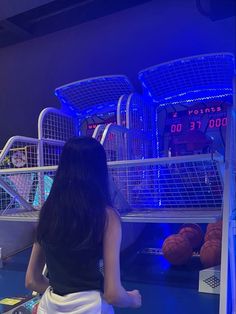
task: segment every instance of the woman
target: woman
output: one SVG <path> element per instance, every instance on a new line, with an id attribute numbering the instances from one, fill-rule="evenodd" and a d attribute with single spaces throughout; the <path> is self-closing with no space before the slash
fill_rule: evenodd
<path id="1" fill-rule="evenodd" d="M 131 307 L 136 308 L 141 306 L 141 296 L 137 290 L 127 291 L 123 288 L 120 279 L 120 265 L 119 260 L 121 237 L 121 224 L 119 215 L 111 206 L 108 182 L 108 172 L 105 152 L 101 144 L 92 138 L 84 137 L 74 137 L 65 144 L 61 155 L 59 164 L 50 193 L 41 210 L 37 232 L 37 239 L 33 246 L 32 252 L 26 275 L 26 287 L 43 294 L 37 313 L 51 313 L 106 314 L 114 313 L 111 305 L 122 307 Z M 47 264 L 49 279 L 44 276 L 42 272 L 45 263 Z M 100 268 L 103 259 L 104 277 Z"/>

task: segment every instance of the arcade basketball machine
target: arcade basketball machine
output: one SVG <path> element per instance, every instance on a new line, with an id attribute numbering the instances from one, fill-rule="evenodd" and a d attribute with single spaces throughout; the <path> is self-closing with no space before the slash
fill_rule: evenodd
<path id="1" fill-rule="evenodd" d="M 149 108 L 140 96 L 133 92 L 133 87 L 125 76 L 109 76 L 89 79 L 69 84 L 56 89 L 56 93 L 62 104 L 62 109 L 46 108 L 40 113 L 38 121 L 38 138 L 32 138 L 20 136 L 14 136 L 8 140 L 0 155 L 0 162 L 1 166 L 0 173 L 1 200 L 0 205 L 0 220 L 19 222 L 37 222 L 39 210 L 49 193 L 52 184 L 62 147 L 67 139 L 76 135 L 84 135 L 93 136 L 102 142 L 108 155 L 108 160 L 122 160 L 130 158 L 141 158 L 153 156 L 154 138 L 150 129 L 150 120 L 153 115 L 150 112 Z M 116 202 L 121 211 L 129 206 L 125 198 L 116 188 L 112 179 L 111 188 Z M 126 245 L 133 241 L 140 228 L 136 228 L 130 232 L 129 228 L 130 239 L 126 239 Z M 33 300 L 22 300 L 25 308 L 32 305 Z M 21 243 L 17 250 L 22 249 Z"/>
<path id="2" fill-rule="evenodd" d="M 150 120 L 152 116 L 150 102 L 144 102 L 141 96 L 134 92 L 133 88 L 127 77 L 111 75 L 111 76 L 92 78 L 71 83 L 63 86 L 56 89 L 55 93 L 62 105 L 62 110 L 76 114 L 78 123 L 78 134 L 83 135 L 92 136 L 101 141 L 105 146 L 108 160 L 120 160 L 138 158 L 138 156 L 134 157 L 134 151 L 138 151 L 134 147 L 136 141 L 136 146 L 142 145 L 138 142 L 140 136 L 152 145 L 154 145 L 154 141 L 152 129 L 150 129 L 151 124 Z M 150 147 L 145 156 L 152 154 L 153 147 Z M 124 137 L 127 137 L 127 142 L 124 149 Z M 139 152 L 140 159 L 143 153 Z M 140 133 L 138 137 L 136 133 Z"/>
<path id="3" fill-rule="evenodd" d="M 109 76 L 104 76 L 87 79 L 75 82 L 56 88 L 55 93 L 62 105 L 62 110 L 71 112 L 76 114 L 78 121 L 79 134 L 84 135 L 92 136 L 93 132 L 97 125 L 105 125 L 109 123 L 116 123 L 117 119 L 117 108 L 120 97 L 124 98 L 132 92 L 133 92 L 133 88 L 127 77 L 120 75 L 119 76 L 111 75 Z"/>
<path id="4" fill-rule="evenodd" d="M 118 161 L 131 160 L 152 157 L 155 153 L 155 138 L 153 130 L 154 126 L 153 112 L 152 111 L 154 107 L 149 100 L 145 100 L 139 94 L 135 93 L 131 85 L 125 76 L 108 76 L 106 77 L 99 77 L 80 81 L 68 84 L 61 87 L 57 88 L 55 92 L 62 105 L 62 110 L 68 111 L 76 113 L 79 128 L 77 134 L 92 136 L 102 143 L 106 152 L 108 161 Z M 127 201 L 127 194 L 122 194 L 120 188 L 116 188 L 116 170 L 111 168 L 110 175 L 110 186 L 113 203 L 121 212 L 125 212 L 130 209 L 130 205 Z M 125 240 L 123 243 L 122 248 L 129 246 L 143 229 L 143 225 L 131 225 L 124 224 L 123 231 Z M 127 181 L 122 184 L 123 190 L 127 190 Z M 125 177 L 128 171 L 124 170 L 122 175 Z"/>
<path id="5" fill-rule="evenodd" d="M 172 61 L 145 69 L 138 74 L 143 87 L 143 97 L 152 100 L 156 107 L 155 121 L 156 121 L 157 150 L 156 154 L 159 158 L 113 162 L 109 163 L 111 169 L 115 170 L 117 184 L 127 199 L 131 209 L 128 213 L 122 214 L 122 220 L 126 222 L 161 223 L 210 223 L 222 219 L 223 225 L 220 284 L 220 314 L 235 313 L 235 255 L 233 229 L 234 222 L 233 211 L 235 211 L 235 92 L 233 88 L 234 66 L 234 58 L 232 54 L 226 53 L 217 53 L 190 57 Z"/>
<path id="6" fill-rule="evenodd" d="M 144 121 L 146 106 L 141 97 L 135 94 L 132 86 L 127 77 L 116 75 L 92 78 L 76 82 L 57 88 L 56 93 L 62 104 L 62 109 L 46 108 L 40 113 L 38 121 L 38 138 L 33 138 L 21 136 L 14 136 L 8 140 L 0 154 L 0 221 L 27 222 L 36 222 L 38 218 L 38 212 L 49 193 L 62 148 L 66 140 L 75 135 L 92 135 L 103 143 L 109 160 L 122 160 L 130 158 L 141 158 L 151 156 L 153 139 L 148 130 L 149 120 Z M 6 248 L 3 248 L 1 259 L 5 257 Z M 18 250 L 22 248 L 22 243 L 18 243 Z M 125 203 L 124 197 L 121 202 Z"/>
<path id="7" fill-rule="evenodd" d="M 143 97 L 152 100 L 156 107 L 155 116 L 156 126 L 155 133 L 157 137 L 155 158 L 133 159 L 109 162 L 109 167 L 119 191 L 124 195 L 129 205 L 128 211 L 122 214 L 122 221 L 129 223 L 211 223 L 223 218 L 223 228 L 220 288 L 220 314 L 230 313 L 229 304 L 235 305 L 235 257 L 233 239 L 233 211 L 235 207 L 235 105 L 233 88 L 234 60 L 232 54 L 222 53 L 214 54 L 197 56 L 169 62 L 141 71 L 139 75 L 144 91 Z"/>
<path id="8" fill-rule="evenodd" d="M 29 168 L 5 169 L 0 170 L 1 185 L 23 210 L 12 214 L 5 210 L 2 219 L 37 221 L 37 215 L 29 216 L 44 202 L 51 185 L 62 146 L 68 137 L 83 134 L 92 135 L 102 142 L 108 154 L 108 164 L 122 219 L 125 223 L 193 223 L 205 223 L 214 222 L 223 216 L 223 240 L 221 270 L 220 314 L 228 313 L 227 302 L 228 284 L 232 291 L 232 299 L 235 298 L 234 278 L 235 274 L 233 253 L 228 255 L 229 247 L 233 250 L 231 213 L 235 203 L 234 193 L 235 175 L 234 153 L 235 139 L 235 105 L 232 100 L 232 82 L 234 67 L 232 55 L 223 53 L 199 56 L 173 61 L 141 71 L 139 76 L 144 88 L 144 93 L 142 97 L 134 93 L 131 85 L 125 76 L 114 76 L 94 78 L 69 84 L 55 90 L 62 104 L 62 110 L 47 108 L 39 116 L 39 134 L 38 139 L 18 137 L 10 139 L 0 156 L 0 161 L 9 155 L 12 148 L 33 147 L 34 157 Z M 34 180 L 27 200 L 13 184 L 9 186 L 9 175 L 29 174 Z M 117 121 L 119 125 L 113 125 Z"/>
<path id="9" fill-rule="evenodd" d="M 61 87 L 56 90 L 56 94 L 62 102 L 62 109 L 46 108 L 40 113 L 38 121 L 38 138 L 32 138 L 21 136 L 14 136 L 8 140 L 6 144 L 0 153 L 0 183 L 1 187 L 0 194 L 0 220 L 34 220 L 36 215 L 34 209 L 40 208 L 45 198 L 49 192 L 53 177 L 50 173 L 45 177 L 41 177 L 38 167 L 48 167 L 57 165 L 62 147 L 67 139 L 75 135 L 87 135 L 92 136 L 94 130 L 98 124 L 106 125 L 108 123 L 117 121 L 117 105 L 120 97 L 130 94 L 134 89 L 128 79 L 124 76 L 108 76 L 84 80 Z"/>

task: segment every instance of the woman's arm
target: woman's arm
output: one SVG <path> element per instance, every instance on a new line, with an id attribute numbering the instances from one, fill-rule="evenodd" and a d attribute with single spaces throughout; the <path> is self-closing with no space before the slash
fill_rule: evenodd
<path id="1" fill-rule="evenodd" d="M 131 291 L 126 291 L 123 287 L 121 283 L 120 276 L 120 255 L 121 233 L 121 225 L 120 218 L 115 210 L 109 208 L 107 211 L 107 224 L 105 229 L 104 238 L 104 250 L 103 254 L 104 260 L 104 299 L 109 303 L 115 306 L 120 307 L 141 307 L 141 296 L 137 290 Z"/>
<path id="2" fill-rule="evenodd" d="M 29 263 L 26 274 L 25 285 L 27 289 L 38 292 L 39 293 L 44 293 L 47 288 L 49 285 L 49 280 L 42 273 L 45 263 L 45 257 L 44 252 L 42 248 L 39 243 L 35 242 L 33 246 L 31 255 Z"/>

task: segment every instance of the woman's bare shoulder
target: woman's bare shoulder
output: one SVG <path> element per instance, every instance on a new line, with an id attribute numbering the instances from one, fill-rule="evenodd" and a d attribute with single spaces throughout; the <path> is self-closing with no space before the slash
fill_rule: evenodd
<path id="1" fill-rule="evenodd" d="M 119 218 L 120 221 L 120 214 L 118 210 L 114 208 L 109 206 L 110 207 L 106 207 L 106 210 L 108 217 L 115 217 Z"/>

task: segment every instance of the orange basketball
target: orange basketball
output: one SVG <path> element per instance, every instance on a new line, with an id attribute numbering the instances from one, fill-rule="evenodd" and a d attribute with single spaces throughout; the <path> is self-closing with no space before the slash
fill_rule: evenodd
<path id="1" fill-rule="evenodd" d="M 206 232 L 211 231 L 209 230 L 217 228 L 222 229 L 222 220 L 220 220 L 214 223 L 210 223 L 207 225 L 207 229 Z"/>
<path id="2" fill-rule="evenodd" d="M 175 234 L 166 238 L 164 242 L 162 247 L 162 251 L 164 256 L 171 264 L 176 265 L 182 265 L 187 263 L 190 259 L 193 253 L 192 248 L 188 239 L 179 234 Z"/>
<path id="3" fill-rule="evenodd" d="M 181 228 L 179 232 L 179 234 L 187 238 L 189 241 L 193 249 L 199 248 L 202 243 L 203 239 L 203 232 L 201 228 L 198 224 L 184 224 Z"/>
<path id="4" fill-rule="evenodd" d="M 212 267 L 220 264 L 221 260 L 221 241 L 220 241 L 216 239 L 214 240 L 210 240 L 204 243 L 200 251 L 200 260 L 204 267 L 209 268 L 207 267 Z"/>
<path id="5" fill-rule="evenodd" d="M 222 229 L 219 227 L 214 227 L 216 228 L 212 228 L 208 231 L 206 233 L 204 240 L 207 241 L 216 239 L 221 241 L 222 237 Z"/>

